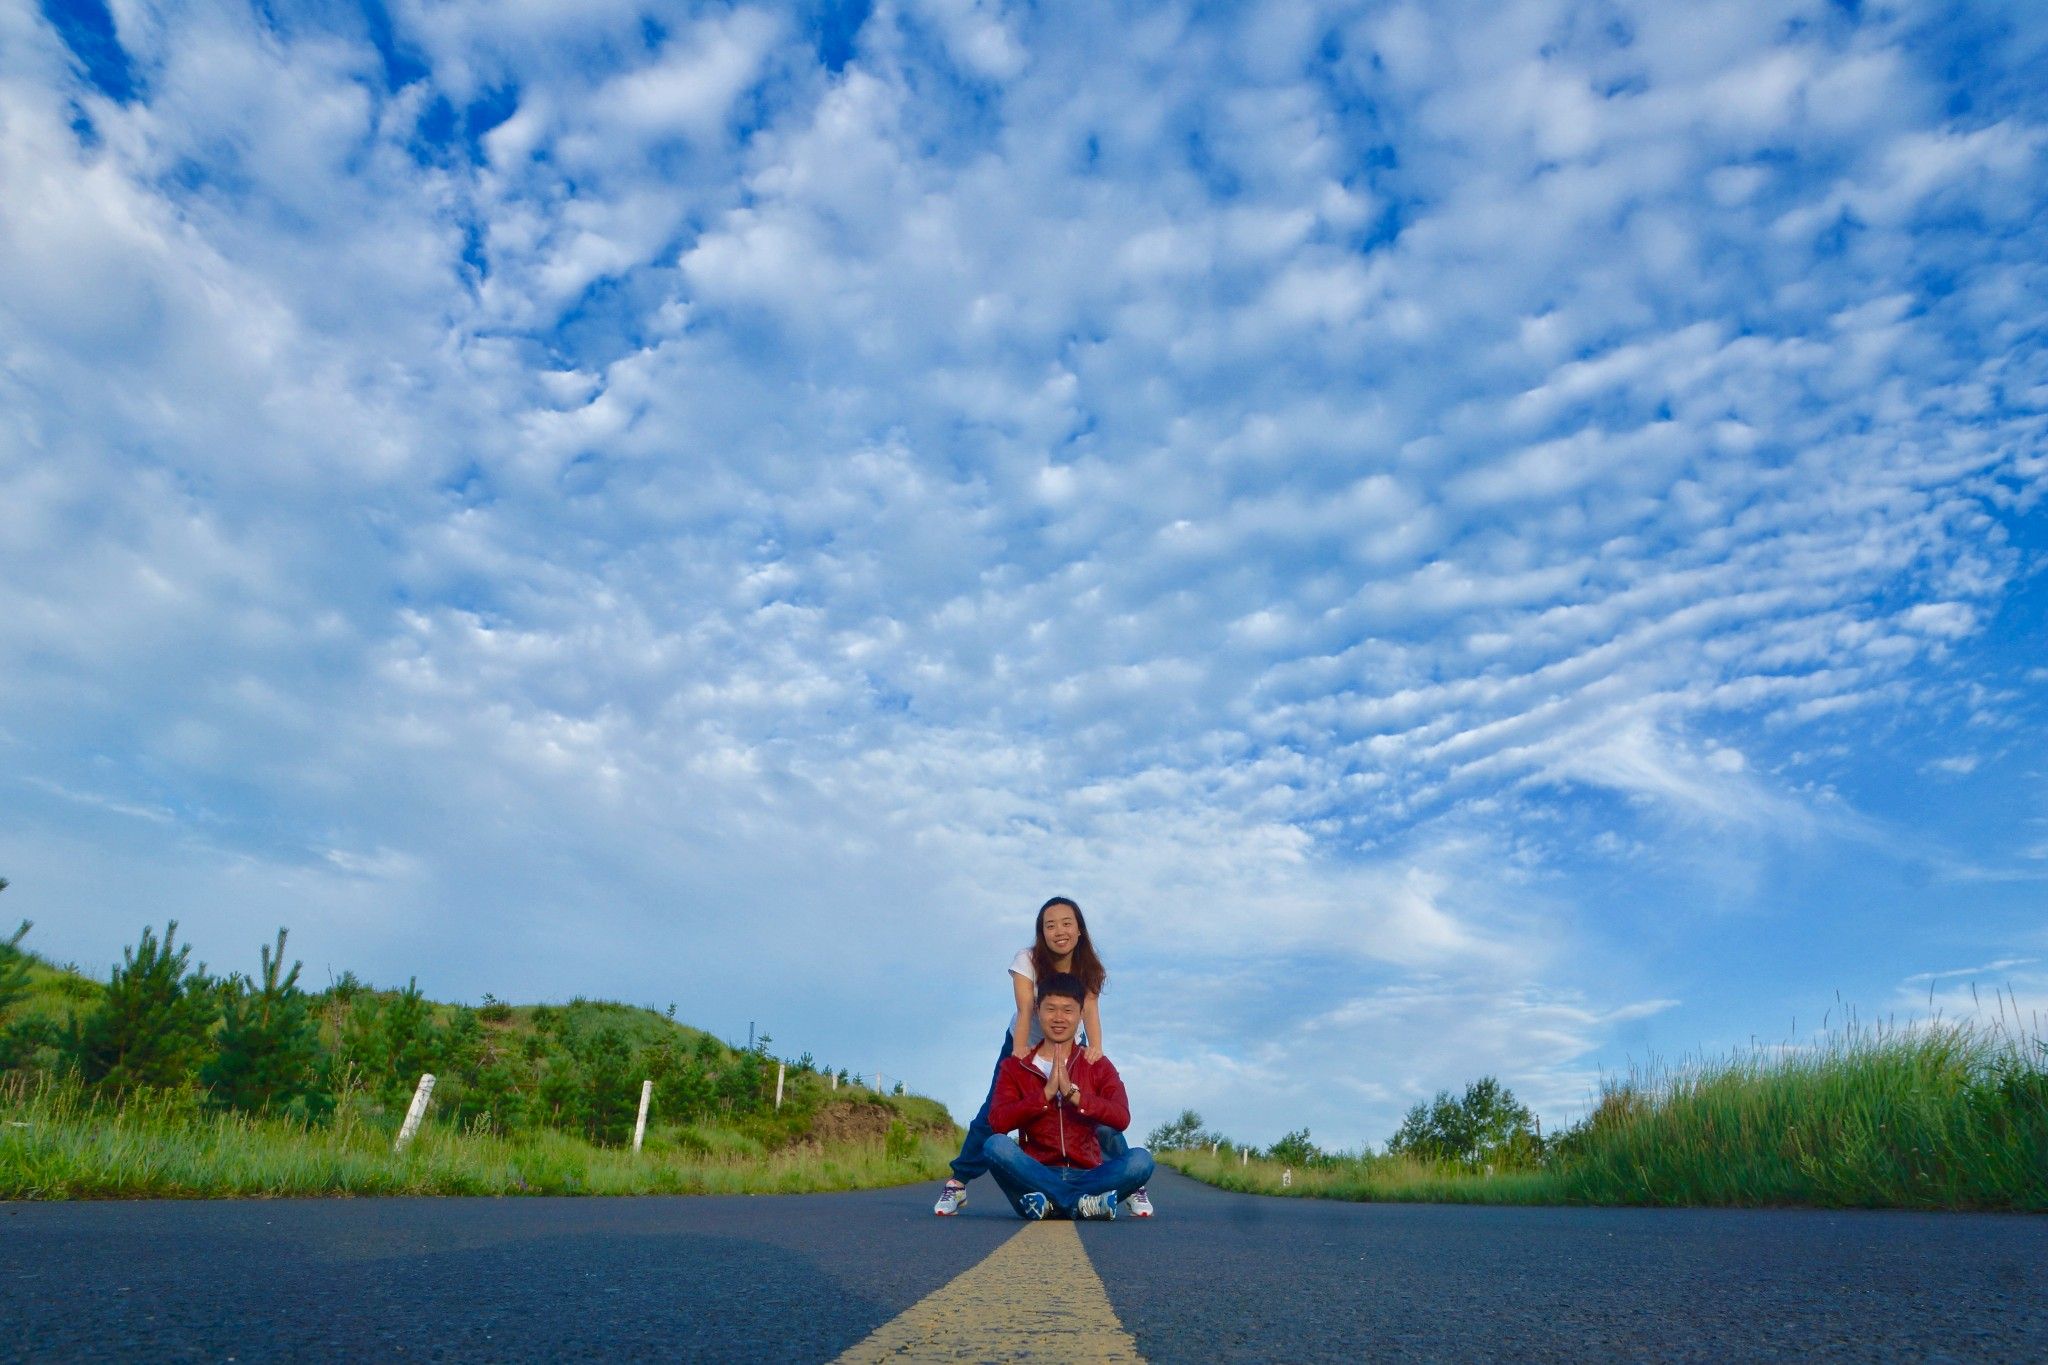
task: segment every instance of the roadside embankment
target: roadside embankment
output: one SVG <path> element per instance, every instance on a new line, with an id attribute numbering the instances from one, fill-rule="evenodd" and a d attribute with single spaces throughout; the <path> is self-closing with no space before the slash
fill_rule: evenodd
<path id="1" fill-rule="evenodd" d="M 539 1128 L 505 1136 L 429 1121 L 403 1152 L 393 1151 L 396 1122 L 387 1114 L 345 1102 L 324 1122 L 206 1112 L 185 1092 L 138 1093 L 115 1105 L 86 1094 L 75 1084 L 0 1087 L 0 1199 L 277 1197 L 343 1195 L 551 1195 L 791 1193 L 872 1188 L 941 1177 L 957 1143 L 957 1130 L 895 1097 L 866 1097 L 825 1105 L 814 1116 L 822 1133 L 774 1146 L 744 1131 L 708 1123 L 651 1127 L 642 1151 L 595 1144 L 577 1135 Z"/>
<path id="2" fill-rule="evenodd" d="M 1586 1121 L 1538 1143 L 1515 1146 L 1525 1163 L 1420 1160 L 1411 1155 L 1323 1154 L 1292 1163 L 1224 1147 L 1155 1153 L 1184 1174 L 1227 1189 L 1275 1195 L 1378 1201 L 1635 1205 L 1852 1207 L 1936 1210 L 2048 1211 L 2048 1045 L 2032 1027 L 1939 1023 L 1906 1028 L 1848 1028 L 1813 1046 L 1756 1051 L 1722 1060 L 1643 1070 L 1608 1085 Z"/>

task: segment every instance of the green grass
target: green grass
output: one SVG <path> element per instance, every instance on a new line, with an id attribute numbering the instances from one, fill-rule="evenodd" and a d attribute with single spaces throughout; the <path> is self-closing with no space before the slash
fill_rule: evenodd
<path id="1" fill-rule="evenodd" d="M 509 1138 L 464 1132 L 429 1121 L 403 1155 L 391 1151 L 395 1120 L 352 1101 L 344 1104 L 331 1123 L 317 1126 L 200 1111 L 188 1091 L 145 1095 L 114 1106 L 62 1081 L 16 1082 L 0 1088 L 0 1199 L 259 1197 L 350 1195 L 548 1195 L 790 1193 L 866 1188 L 941 1178 L 957 1145 L 957 1129 L 912 1128 L 898 1106 L 884 1105 L 890 1128 L 881 1134 L 771 1147 L 755 1136 L 708 1125 L 651 1127 L 643 1153 L 595 1146 L 577 1137 L 546 1130 Z"/>
<path id="2" fill-rule="evenodd" d="M 1282 1163 L 1203 1151 L 1157 1154 L 1185 1174 L 1225 1188 L 1298 1197 L 1476 1203 L 1842 1207 L 2048 1211 L 2048 1048 L 2035 1029 L 1940 1023 L 1915 1029 L 1850 1029 L 1817 1048 L 1747 1055 L 1670 1070 L 1643 1071 L 1607 1088 L 1589 1121 L 1549 1144 L 1541 1168 L 1493 1174 L 1387 1156 L 1338 1156 L 1293 1168 L 1291 1184 L 1282 1187 Z"/>
<path id="3" fill-rule="evenodd" d="M 729 1069 L 749 1059 L 712 1036 L 654 1009 L 580 998 L 556 1005 L 490 1004 L 474 1012 L 479 1052 L 468 1065 L 492 1058 L 525 1059 L 524 1093 L 534 1106 L 507 1134 L 464 1128 L 456 1117 L 467 1084 L 461 1070 L 442 1067 L 429 1122 L 403 1156 L 390 1150 L 405 1101 L 378 1103 L 351 1066 L 336 1066 L 343 1092 L 331 1120 L 312 1125 L 209 1111 L 198 1087 L 121 1097 L 82 1086 L 69 1076 L 61 1048 L 44 1043 L 22 1069 L 0 1073 L 0 1199 L 406 1194 L 766 1193 L 849 1189 L 940 1178 L 960 1134 L 943 1105 L 919 1095 L 881 1095 L 858 1083 L 836 1087 L 822 1070 L 790 1066 L 780 1109 L 770 1105 L 776 1062 L 759 1058 L 757 1091 L 707 1096 L 657 1082 L 653 1118 L 642 1154 L 585 1141 L 580 1123 L 541 1113 L 532 1059 L 543 1054 L 559 1066 L 569 1042 L 614 1029 L 637 1061 L 662 1051 L 676 1064 Z M 106 992 L 104 984 L 29 953 L 29 989 L 8 1021 L 37 1023 L 59 1035 Z M 323 1043 L 333 1053 L 353 1000 L 391 1001 L 398 993 L 356 985 L 313 997 Z M 459 1006 L 428 1001 L 433 1022 L 444 1029 L 465 1013 Z"/>
<path id="4" fill-rule="evenodd" d="M 2037 1035 L 2003 1028 L 1941 1025 L 1913 1030 L 1853 1030 L 1819 1049 L 1750 1056 L 1635 1078 L 1606 1092 L 1580 1144 L 1560 1165 L 1569 1197 L 1591 1203 L 2048 1210 L 2048 1050 Z"/>
<path id="5" fill-rule="evenodd" d="M 1451 1165 L 1436 1165 L 1401 1157 L 1337 1156 L 1306 1165 L 1292 1165 L 1257 1157 L 1244 1162 L 1238 1154 L 1226 1151 L 1214 1156 L 1206 1150 L 1157 1152 L 1156 1159 L 1187 1175 L 1223 1189 L 1259 1194 L 1369 1202 L 1427 1202 L 1513 1204 L 1566 1203 L 1554 1174 L 1548 1171 L 1510 1172 L 1490 1176 Z M 1291 1175 L 1291 1183 L 1282 1185 L 1283 1176 Z"/>

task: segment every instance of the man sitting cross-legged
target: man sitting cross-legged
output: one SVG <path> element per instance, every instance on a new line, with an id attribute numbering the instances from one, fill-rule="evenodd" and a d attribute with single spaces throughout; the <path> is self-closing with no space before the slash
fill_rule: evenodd
<path id="1" fill-rule="evenodd" d="M 1056 972 L 1040 983 L 1038 1015 L 1045 1042 L 1027 1059 L 1009 1056 L 999 1070 L 988 1122 L 995 1132 L 984 1148 L 992 1176 L 1022 1217 L 1115 1218 L 1119 1201 L 1148 1184 L 1155 1162 L 1142 1147 L 1105 1159 L 1095 1134 L 1098 1123 L 1121 1133 L 1129 1124 L 1128 1100 L 1116 1068 L 1105 1058 L 1092 1062 L 1075 1043 L 1086 988 L 1079 977 Z"/>

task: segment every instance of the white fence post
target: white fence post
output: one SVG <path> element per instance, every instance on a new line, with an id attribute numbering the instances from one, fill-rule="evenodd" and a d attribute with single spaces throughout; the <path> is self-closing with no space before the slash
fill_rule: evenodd
<path id="1" fill-rule="evenodd" d="M 415 1093 L 394 1145 L 394 1152 L 402 1152 L 415 1135 L 425 1114 L 435 1083 L 435 1076 L 430 1073 L 423 1073 L 417 1085 Z"/>
<path id="2" fill-rule="evenodd" d="M 1283 1188 L 1291 1186 L 1291 1181 L 1292 1177 L 1291 1166 L 1283 1169 L 1281 1181 Z"/>
<path id="3" fill-rule="evenodd" d="M 633 1150 L 637 1155 L 641 1150 L 644 1139 L 653 1088 L 651 1079 L 643 1080 L 633 1142 Z"/>
<path id="4" fill-rule="evenodd" d="M 830 1074 L 830 1088 L 835 1092 L 838 1087 L 837 1072 Z"/>
<path id="5" fill-rule="evenodd" d="M 785 1063 L 778 1061 L 778 1067 L 775 1100 L 775 1107 L 778 1111 L 782 1107 L 784 1091 L 785 1069 Z"/>
<path id="6" fill-rule="evenodd" d="M 1241 1161 L 1241 1166 L 1248 1165 L 1249 1153 L 1249 1149 L 1244 1149 L 1240 1151 Z"/>

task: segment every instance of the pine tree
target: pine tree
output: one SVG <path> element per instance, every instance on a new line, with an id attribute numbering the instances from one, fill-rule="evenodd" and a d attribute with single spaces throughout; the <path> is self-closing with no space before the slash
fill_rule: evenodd
<path id="1" fill-rule="evenodd" d="M 341 1061 L 355 1067 L 370 1092 L 388 1104 L 408 1100 L 422 1072 L 440 1072 L 444 1033 L 434 1025 L 432 1004 L 423 997 L 414 978 L 399 992 L 385 1001 L 366 991 L 354 1000 L 341 1033 Z"/>
<path id="2" fill-rule="evenodd" d="M 566 1130 L 582 1128 L 587 1120 L 588 1081 L 578 1056 L 565 1046 L 558 1045 L 548 1049 L 541 1069 L 537 1090 L 539 1119 L 544 1125 Z"/>
<path id="3" fill-rule="evenodd" d="M 29 955 L 19 946 L 33 924 L 25 918 L 11 937 L 0 941 L 0 1024 L 4 1024 L 14 1005 L 27 994 L 29 978 Z M 0 891 L 4 891 L 9 884 L 5 878 L 0 878 Z"/>
<path id="4" fill-rule="evenodd" d="M 83 1020 L 74 1020 L 69 1040 L 72 1057 L 86 1081 L 119 1090 L 142 1086 L 171 1087 L 187 1081 L 203 1051 L 217 1005 L 211 984 L 203 970 L 187 970 L 190 948 L 175 946 L 176 921 L 169 922 L 161 944 L 146 926 L 135 949 L 124 949 L 124 963 L 112 971 L 107 989 Z"/>
<path id="5" fill-rule="evenodd" d="M 387 1093 L 393 1100 L 409 1098 L 422 1073 L 441 1071 L 442 1037 L 433 1020 L 433 1006 L 422 995 L 414 978 L 384 1007 L 380 1022 L 383 1035 L 384 1053 L 388 1060 Z"/>
<path id="6" fill-rule="evenodd" d="M 366 989 L 359 989 L 349 997 L 345 1016 L 340 1023 L 336 1061 L 337 1069 L 350 1069 L 368 1092 L 381 1097 L 388 1088 L 390 1066 L 381 1025 L 382 1006 L 378 997 Z"/>
<path id="7" fill-rule="evenodd" d="M 240 983 L 226 1002 L 215 1055 L 201 1070 L 201 1080 L 212 1089 L 214 1103 L 236 1109 L 262 1112 L 287 1111 L 309 1118 L 330 1105 L 321 1073 L 322 1052 L 310 997 L 297 985 L 303 963 L 295 961 L 288 973 L 281 973 L 287 933 L 280 927 L 274 956 L 268 944 L 260 948 L 261 974 L 258 982 Z"/>
<path id="8" fill-rule="evenodd" d="M 632 1077 L 632 1056 L 629 1042 L 619 1027 L 607 1023 L 585 1038 L 578 1049 L 586 1091 L 583 1104 L 587 1133 L 596 1141 L 617 1144 L 625 1140 L 637 1111 L 637 1088 Z"/>
<path id="9" fill-rule="evenodd" d="M 27 995 L 29 984 L 29 954 L 20 946 L 33 924 L 25 919 L 10 937 L 0 940 L 0 1071 L 10 1070 L 21 1064 L 32 1050 L 43 1028 L 29 1023 L 10 1024 L 8 1018 L 16 1004 Z M 0 891 L 4 891 L 8 884 L 6 879 L 0 877 Z"/>
<path id="10" fill-rule="evenodd" d="M 502 1134 L 518 1130 L 527 1119 L 530 1072 L 515 1055 L 490 1045 L 486 1050 L 474 1081 L 466 1087 L 457 1110 L 458 1117 L 466 1124 L 479 1122 L 491 1131 Z"/>

